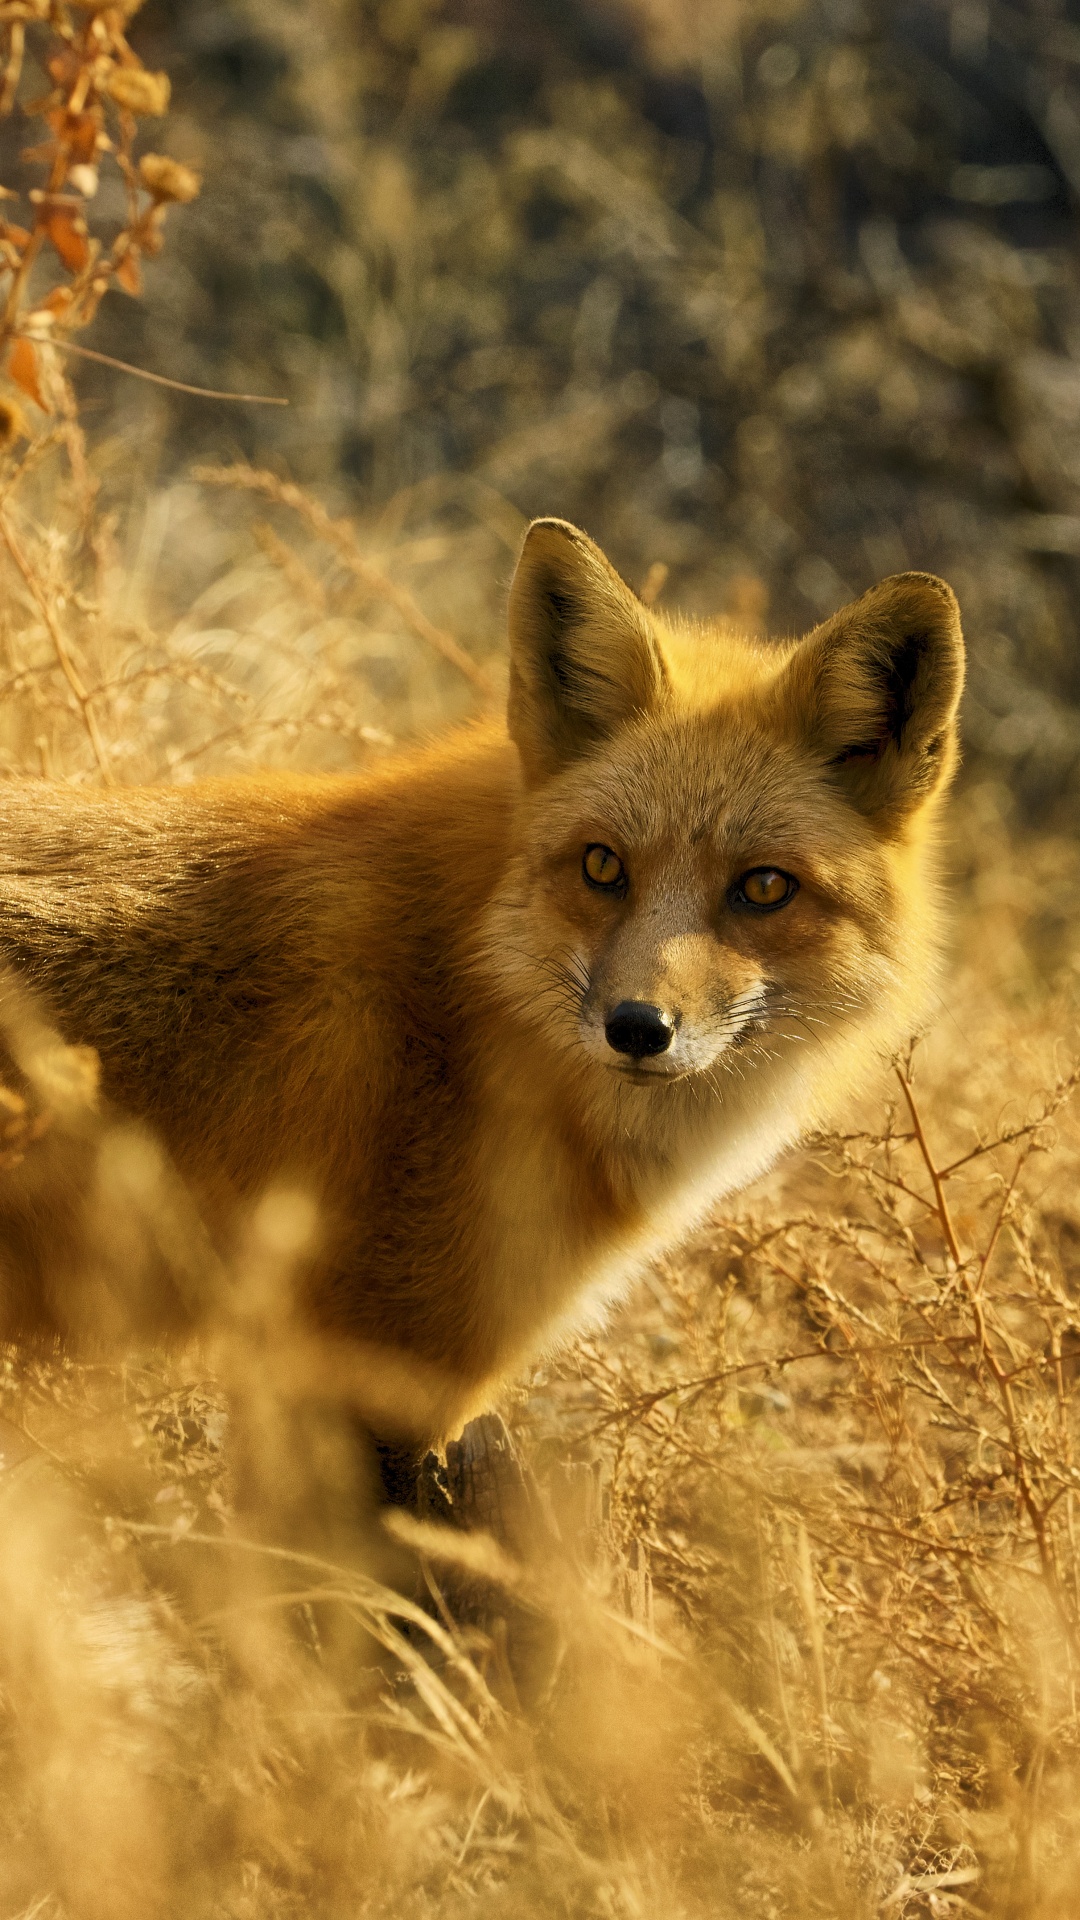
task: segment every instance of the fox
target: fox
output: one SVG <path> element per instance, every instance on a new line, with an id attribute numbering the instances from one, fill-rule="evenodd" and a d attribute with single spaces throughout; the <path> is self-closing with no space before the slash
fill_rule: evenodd
<path id="1" fill-rule="evenodd" d="M 172 786 L 83 789 L 28 778 L 0 785 L 0 966 L 62 1041 L 100 1063 L 101 1100 L 161 1140 L 219 1251 L 235 1249 L 266 1195 L 307 1195 L 313 1225 L 289 1284 L 290 1358 L 298 1379 L 344 1379 L 378 1444 L 416 1457 L 451 1438 L 541 1354 L 603 1317 L 649 1263 L 813 1128 L 836 1120 L 870 1070 L 924 1020 L 943 942 L 938 821 L 956 760 L 964 655 L 957 599 L 942 579 L 915 571 L 888 578 L 799 638 L 766 641 L 726 621 L 669 617 L 643 604 L 585 532 L 550 517 L 529 526 L 510 589 L 508 706 L 354 774 L 265 773 Z M 0 1338 L 66 1341 L 86 1329 L 76 1284 L 49 1279 L 47 1197 L 17 1168 L 0 1195 Z M 169 1334 L 213 1309 L 166 1286 L 142 1305 L 141 1332 Z"/>

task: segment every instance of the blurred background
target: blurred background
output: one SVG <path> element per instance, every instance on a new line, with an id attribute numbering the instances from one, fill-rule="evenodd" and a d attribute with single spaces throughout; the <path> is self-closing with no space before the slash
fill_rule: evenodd
<path id="1" fill-rule="evenodd" d="M 289 394 L 290 409 L 222 408 L 81 365 L 76 382 L 109 486 L 155 509 L 134 516 L 125 557 L 157 620 L 190 603 L 240 551 L 239 503 L 201 496 L 187 477 L 193 458 L 247 458 L 311 487 L 335 510 L 355 513 L 422 606 L 481 657 L 500 646 L 503 595 L 522 518 L 548 512 L 579 520 L 662 605 L 729 613 L 774 631 L 803 629 L 884 574 L 911 566 L 943 572 L 960 593 L 974 657 L 966 718 L 968 778 L 1000 783 L 1024 823 L 1068 829 L 1080 794 L 1080 229 L 1080 26 L 1055 4 L 842 0 L 272 0 L 147 0 L 131 32 L 141 57 L 174 81 L 164 149 L 203 171 L 202 199 L 175 216 L 141 301 L 110 293 L 87 343 L 194 383 Z M 375 726 L 402 695 L 400 649 L 364 648 Z M 469 688 L 448 668 L 417 715 L 463 705 Z"/>
<path id="2" fill-rule="evenodd" d="M 1011 8 L 991 0 L 502 0 L 143 0 L 129 28 L 138 56 L 173 82 L 169 118 L 143 121 L 139 138 L 201 172 L 202 196 L 174 209 L 139 298 L 111 290 L 83 342 L 180 382 L 288 397 L 288 408 L 222 403 L 153 386 L 83 360 L 70 360 L 102 511 L 92 542 L 44 465 L 23 537 L 96 694 L 107 759 L 121 780 L 181 779 L 263 763 L 348 768 L 501 695 L 506 588 L 528 517 L 563 514 L 598 538 L 631 583 L 665 610 L 724 614 L 771 634 L 802 631 L 886 574 L 914 566 L 943 573 L 959 592 L 971 654 L 960 799 L 952 813 L 950 871 L 998 928 L 986 953 L 1006 985 L 1080 979 L 1070 928 L 1080 910 L 1080 224 L 1080 23 L 1047 0 Z M 101 777 L 37 608 L 10 567 L 0 617 L 0 773 Z M 42 178 L 20 112 L 0 121 L 0 178 L 23 195 Z M 85 212 L 106 244 L 126 218 L 119 173 L 108 166 Z M 208 486 L 205 465 L 248 468 L 242 485 Z M 42 84 L 28 62 L 21 104 Z"/>

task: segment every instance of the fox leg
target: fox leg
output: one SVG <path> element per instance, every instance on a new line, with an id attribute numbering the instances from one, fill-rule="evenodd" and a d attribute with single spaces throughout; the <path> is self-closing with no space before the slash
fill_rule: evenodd
<path id="1" fill-rule="evenodd" d="M 446 1468 L 434 1452 L 422 1447 L 369 1435 L 369 1442 L 374 1455 L 382 1504 L 414 1511 L 421 1518 L 447 1522 L 455 1520 Z"/>

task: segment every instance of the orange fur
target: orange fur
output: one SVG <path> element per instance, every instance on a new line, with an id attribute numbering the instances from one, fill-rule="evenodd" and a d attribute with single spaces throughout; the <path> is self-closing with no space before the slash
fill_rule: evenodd
<path id="1" fill-rule="evenodd" d="M 223 1246 L 267 1189 L 303 1189 L 318 1203 L 317 1243 L 300 1281 L 296 1334 L 387 1365 L 382 1422 L 422 1442 L 452 1432 L 534 1351 L 605 1300 L 717 1197 L 755 1174 L 802 1131 L 843 1107 L 856 1077 L 920 1019 L 937 947 L 931 823 L 953 761 L 962 658 L 955 601 L 945 585 L 922 574 L 891 579 L 800 642 L 766 646 L 719 625 L 670 624 L 640 605 L 586 536 L 557 521 L 531 528 L 512 591 L 510 728 L 485 721 L 355 778 L 265 776 L 171 788 L 88 793 L 31 781 L 0 788 L 0 955 L 48 1009 L 66 1040 L 97 1049 L 108 1102 L 160 1133 Z M 611 1049 L 603 1022 L 627 999 L 665 1008 L 678 1027 L 669 1053 L 635 1062 Z M 730 890 L 753 867 L 777 868 L 799 880 L 797 895 L 776 913 L 747 911 Z M 620 897 L 586 884 L 581 857 L 592 842 L 613 849 L 629 878 Z M 33 1324 L 24 1298 L 8 1330 Z"/>

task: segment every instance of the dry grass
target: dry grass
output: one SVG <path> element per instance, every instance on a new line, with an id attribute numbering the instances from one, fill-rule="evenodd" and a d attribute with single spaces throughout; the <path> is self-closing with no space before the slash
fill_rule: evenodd
<path id="1" fill-rule="evenodd" d="M 336 1558 L 252 1543 L 233 1517 L 223 1409 L 226 1384 L 315 1501 L 334 1472 L 334 1434 L 304 1429 L 257 1384 L 250 1320 L 213 1356 L 140 1354 L 121 1367 L 7 1358 L 1 1411 L 41 1449 L 0 1476 L 5 1906 L 14 1913 L 436 1914 L 711 1915 L 1056 1915 L 1073 1912 L 1077 1874 L 1078 1409 L 1080 1405 L 1076 1071 L 1063 1040 L 1076 1026 L 1067 980 L 1037 991 L 1015 966 L 989 982 L 981 956 L 1002 934 L 1006 881 L 1015 954 L 1047 880 L 1035 849 L 997 865 L 997 898 L 967 907 L 954 976 L 933 1036 L 874 1089 L 844 1135 L 816 1142 L 659 1268 L 608 1331 L 536 1371 L 507 1412 L 551 1502 L 539 1540 L 514 1556 L 415 1522 L 362 1534 Z M 244 1299 L 287 1244 L 269 1214 L 235 1278 Z M 481 1629 L 461 1599 L 480 1581 L 488 1596 Z"/>
<path id="2" fill-rule="evenodd" d="M 340 1563 L 238 1538 L 224 1448 L 224 1384 L 243 1402 L 251 1323 L 215 1356 L 139 1354 L 123 1368 L 7 1358 L 3 1412 L 43 1450 L 2 1475 L 3 1899 L 9 1912 L 450 1915 L 459 1909 L 589 1915 L 1067 1914 L 1076 1876 L 1078 1560 L 1075 1515 L 1079 1329 L 1074 1030 L 1076 856 L 1065 842 L 1009 843 L 992 787 L 970 788 L 955 810 L 959 951 L 933 1038 L 871 1095 L 842 1138 L 818 1142 L 653 1275 L 607 1336 L 538 1371 L 509 1413 L 548 1494 L 560 1533 L 518 1564 L 428 1533 L 362 1536 Z M 94 746 L 41 609 L 48 606 L 96 703 L 104 748 L 117 772 L 181 779 L 200 764 L 358 764 L 435 711 L 486 697 L 413 609 L 407 538 L 334 522 L 286 484 L 241 468 L 231 485 L 269 495 L 277 526 L 260 526 L 220 588 L 236 626 L 205 629 L 198 609 L 163 639 L 112 612 L 118 568 L 95 599 L 68 571 L 96 549 L 30 513 L 34 469 L 10 470 L 36 589 L 8 602 L 7 767 L 95 778 Z M 297 1429 L 294 1411 L 257 1397 L 263 1444 L 317 1500 L 333 1476 L 335 1435 Z M 478 573 L 494 608 L 500 567 L 467 525 L 437 548 L 448 582 Z M 380 657 L 402 667 L 396 698 L 340 671 L 341 649 L 369 647 L 381 621 Z M 490 1593 L 482 1632 L 455 1599 L 480 1577 Z M 506 541 L 511 519 L 484 499 L 483 540 Z M 17 1151 L 38 1152 L 31 1121 L 13 1112 Z M 238 611 L 261 642 L 244 660 Z M 494 685 L 498 652 L 476 652 Z"/>

